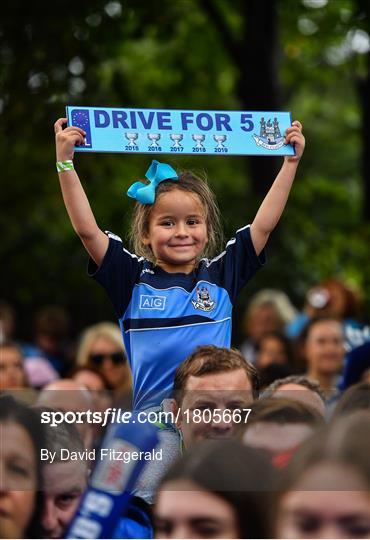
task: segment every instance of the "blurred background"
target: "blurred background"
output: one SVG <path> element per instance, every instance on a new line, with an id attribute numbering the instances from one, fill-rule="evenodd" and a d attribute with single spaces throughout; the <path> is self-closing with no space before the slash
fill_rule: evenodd
<path id="1" fill-rule="evenodd" d="M 0 25 L 1 88 L 0 95 L 1 215 L 1 299 L 11 305 L 17 314 L 17 336 L 27 340 L 33 332 L 32 321 L 38 309 L 46 305 L 59 305 L 70 314 L 72 335 L 77 335 L 83 327 L 101 320 L 115 320 L 114 312 L 102 289 L 86 276 L 87 256 L 68 219 L 61 196 L 55 166 L 53 122 L 65 114 L 65 105 L 120 107 L 240 110 L 287 110 L 303 123 L 307 146 L 286 211 L 268 246 L 268 263 L 241 295 L 236 315 L 241 314 L 250 297 L 262 287 L 283 289 L 299 310 L 309 287 L 330 277 L 343 280 L 363 296 L 363 322 L 370 322 L 370 40 L 369 35 L 370 3 L 366 0 L 199 0 L 125 1 L 69 0 L 49 2 L 12 0 L 3 4 Z M 252 219 L 281 164 L 280 158 L 175 156 L 168 159 L 175 168 L 206 171 L 222 210 L 226 238 Z M 133 202 L 124 195 L 130 183 L 143 176 L 151 159 L 148 155 L 105 154 L 75 154 L 75 163 L 101 229 L 108 229 L 126 238 Z M 234 341 L 239 340 L 237 316 Z"/>

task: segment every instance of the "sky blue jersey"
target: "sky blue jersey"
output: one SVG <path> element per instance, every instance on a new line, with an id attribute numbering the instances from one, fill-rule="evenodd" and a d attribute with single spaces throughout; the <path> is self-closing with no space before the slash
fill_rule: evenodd
<path id="1" fill-rule="evenodd" d="M 249 225 L 237 231 L 236 236 L 228 242 L 224 252 L 212 259 L 202 259 L 196 269 L 189 274 L 167 272 L 142 257 L 138 257 L 125 249 L 120 238 L 110 232 L 108 249 L 100 268 L 90 258 L 88 273 L 103 286 L 110 298 L 117 314 L 133 376 L 133 389 L 134 409 L 144 409 L 159 405 L 163 399 L 171 396 L 175 369 L 197 346 L 210 344 L 221 347 L 231 347 L 231 318 L 233 305 L 240 290 L 265 262 L 265 252 L 257 257 L 252 243 Z"/>

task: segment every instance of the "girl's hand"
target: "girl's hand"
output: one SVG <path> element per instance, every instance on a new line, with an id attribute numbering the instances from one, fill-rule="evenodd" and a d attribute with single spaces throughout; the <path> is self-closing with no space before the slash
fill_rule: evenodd
<path id="1" fill-rule="evenodd" d="M 56 145 L 56 156 L 58 161 L 72 160 L 74 155 L 74 145 L 83 145 L 85 141 L 85 131 L 78 127 L 74 126 L 68 127 L 64 129 L 62 126 L 67 123 L 67 118 L 60 118 L 55 122 L 54 126 Z"/>
<path id="2" fill-rule="evenodd" d="M 300 159 L 303 153 L 305 145 L 305 139 L 302 133 L 302 124 L 298 121 L 293 121 L 292 126 L 285 131 L 285 144 L 289 144 L 289 143 L 293 145 L 295 150 L 295 156 L 285 156 L 285 160 L 288 162 L 298 162 Z"/>

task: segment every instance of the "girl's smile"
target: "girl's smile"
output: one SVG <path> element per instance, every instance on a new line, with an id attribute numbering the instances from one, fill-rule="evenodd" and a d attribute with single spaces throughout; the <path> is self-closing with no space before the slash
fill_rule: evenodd
<path id="1" fill-rule="evenodd" d="M 143 239 L 144 244 L 149 245 L 156 259 L 156 264 L 168 272 L 179 272 L 188 273 L 193 270 L 197 260 L 204 250 L 208 240 L 205 212 L 198 195 L 178 189 L 159 195 L 150 215 L 149 232 Z"/>

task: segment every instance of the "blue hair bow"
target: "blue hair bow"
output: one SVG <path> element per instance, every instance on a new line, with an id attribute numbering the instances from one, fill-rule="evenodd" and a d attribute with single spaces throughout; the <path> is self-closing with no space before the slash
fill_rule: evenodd
<path id="1" fill-rule="evenodd" d="M 170 180 L 178 180 L 178 176 L 175 170 L 170 165 L 153 160 L 150 166 L 144 175 L 151 183 L 147 185 L 139 181 L 131 185 L 127 192 L 128 196 L 135 199 L 143 204 L 154 204 L 156 193 L 156 188 L 161 181 Z"/>

